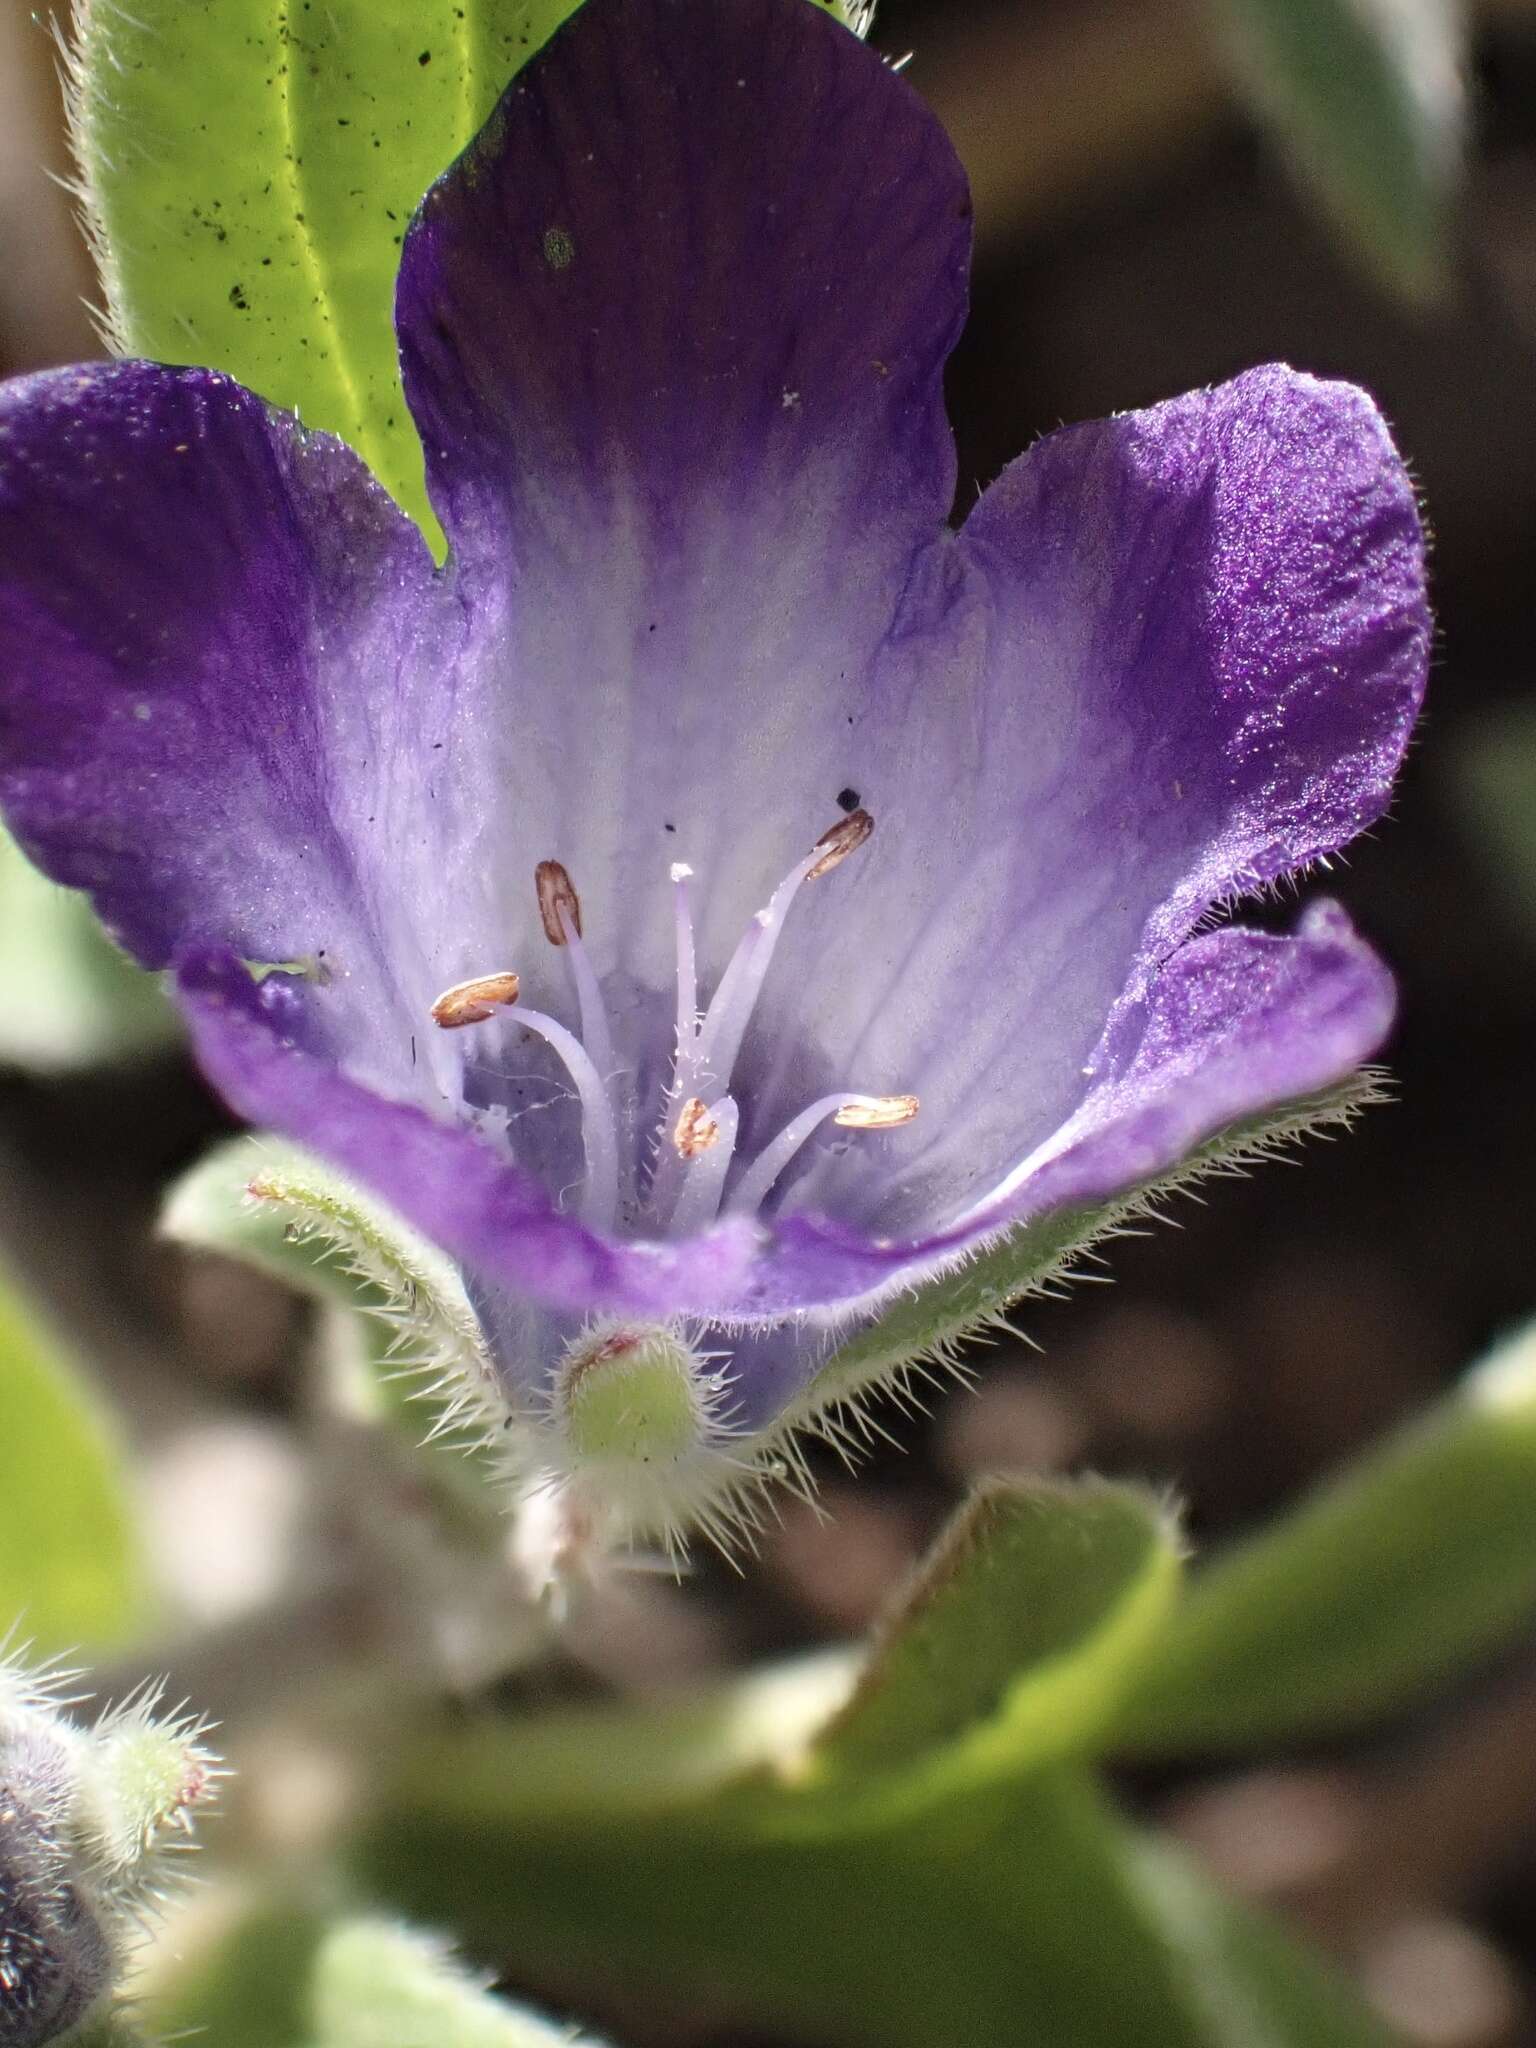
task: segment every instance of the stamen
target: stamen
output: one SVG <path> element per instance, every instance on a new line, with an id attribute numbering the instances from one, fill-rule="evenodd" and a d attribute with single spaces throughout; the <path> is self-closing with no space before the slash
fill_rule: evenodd
<path id="1" fill-rule="evenodd" d="M 797 1115 L 763 1150 L 745 1172 L 731 1196 L 730 1207 L 733 1211 L 754 1212 L 759 1209 L 784 1171 L 821 1124 L 829 1119 L 844 1127 L 877 1129 L 894 1127 L 911 1121 L 919 1109 L 917 1096 L 874 1097 L 855 1093 L 841 1093 L 825 1096 Z"/>
<path id="2" fill-rule="evenodd" d="M 687 1162 L 716 1145 L 720 1135 L 719 1117 L 698 1097 L 694 1096 L 685 1101 L 678 1114 L 672 1131 L 672 1141 L 677 1154 Z"/>
<path id="3" fill-rule="evenodd" d="M 581 1042 L 562 1025 L 542 1013 L 518 1005 L 516 1021 L 546 1040 L 562 1061 L 576 1089 L 581 1104 L 585 1169 L 581 1208 L 582 1219 L 591 1230 L 608 1231 L 614 1226 L 618 1193 L 618 1154 L 615 1118 L 606 1088 Z M 437 998 L 432 1007 L 433 1018 L 446 1030 L 489 1020 L 497 1009 L 518 1003 L 519 976 L 507 972 L 457 983 Z"/>
<path id="4" fill-rule="evenodd" d="M 734 1099 L 723 1095 L 709 1112 L 715 1125 L 715 1135 L 707 1147 L 690 1160 L 685 1179 L 670 1220 L 669 1233 L 675 1237 L 688 1236 L 707 1227 L 718 1215 L 722 1192 L 733 1155 L 739 1115 Z"/>
<path id="5" fill-rule="evenodd" d="M 872 835 L 875 820 L 865 809 L 859 808 L 848 814 L 828 830 L 817 843 L 816 850 L 822 857 L 807 873 L 806 880 L 816 880 L 836 867 Z"/>
<path id="6" fill-rule="evenodd" d="M 565 948 L 578 1003 L 581 1040 L 612 1104 L 618 1076 L 608 1017 L 599 982 L 583 942 L 580 901 L 567 870 L 561 863 L 551 860 L 538 863 L 534 874 L 543 930 L 552 943 Z"/>
<path id="7" fill-rule="evenodd" d="M 536 887 L 542 924 L 546 937 L 555 947 L 567 944 L 566 920 L 580 937 L 582 929 L 580 901 L 566 868 L 559 861 L 545 860 L 537 864 L 535 872 Z"/>
<path id="8" fill-rule="evenodd" d="M 431 1016 L 442 1029 L 453 1029 L 488 1021 L 498 1008 L 516 1004 L 519 992 L 519 977 L 515 972 L 506 971 L 470 979 L 451 986 L 440 994 L 431 1005 Z"/>
<path id="9" fill-rule="evenodd" d="M 808 856 L 796 865 L 774 893 L 765 909 L 758 912 L 729 962 L 700 1029 L 696 1055 L 696 1072 L 727 1085 L 793 899 L 802 882 L 820 877 L 836 867 L 869 838 L 875 826 L 871 814 L 861 809 L 838 821 L 816 843 Z"/>
<path id="10" fill-rule="evenodd" d="M 834 1114 L 834 1122 L 840 1126 L 865 1129 L 880 1129 L 897 1127 L 914 1120 L 920 1107 L 919 1098 L 911 1093 L 896 1096 L 851 1098 Z"/>
<path id="11" fill-rule="evenodd" d="M 586 1227 L 603 1233 L 613 1230 L 618 1198 L 618 1152 L 615 1119 L 608 1091 L 580 1040 L 555 1020 L 539 1012 L 519 1007 L 516 1021 L 544 1038 L 562 1061 L 577 1091 L 581 1106 L 585 1170 L 580 1213 Z"/>
<path id="12" fill-rule="evenodd" d="M 679 1081 L 684 1048 L 691 1053 L 698 1026 L 698 999 L 695 943 L 687 884 L 694 871 L 685 863 L 675 863 L 670 870 L 670 878 L 674 886 L 677 970 L 676 1037 Z"/>

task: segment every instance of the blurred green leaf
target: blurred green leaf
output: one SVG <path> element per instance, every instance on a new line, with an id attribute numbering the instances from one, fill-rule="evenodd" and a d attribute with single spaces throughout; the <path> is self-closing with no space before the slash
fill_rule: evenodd
<path id="1" fill-rule="evenodd" d="M 1447 757 L 1463 829 L 1483 862 L 1491 883 L 1509 903 L 1532 939 L 1536 942 L 1536 704 L 1521 702 L 1482 717 L 1461 732 Z"/>
<path id="2" fill-rule="evenodd" d="M 456 1927 L 479 1953 L 570 1973 L 585 1968 L 700 1996 L 798 2037 L 883 2048 L 1000 2048 L 1034 2040 L 1058 2048 L 1365 2048 L 1384 2039 L 1341 1987 L 1277 1933 L 1216 1901 L 1190 1871 L 1121 1827 L 1086 1777 L 1054 1759 L 1087 1743 L 1137 1659 L 1148 1655 L 1176 1584 L 1177 1556 L 1165 1516 L 1142 1495 L 1092 1482 L 1079 1487 L 989 1487 L 942 1543 L 850 1701 L 818 1726 L 817 1681 L 787 1701 L 776 1736 L 761 1693 L 713 1694 L 703 1723 L 709 1768 L 691 1767 L 685 1708 L 478 1725 L 418 1750 L 386 1791 L 357 1851 L 361 1881 L 415 1917 Z M 834 1698 L 846 1679 L 828 1667 Z"/>
<path id="3" fill-rule="evenodd" d="M 788 1809 L 802 1797 L 789 1788 L 607 1815 L 549 1800 L 523 1762 L 516 1723 L 432 1751 L 397 1788 L 361 1848 L 362 1875 L 372 1890 L 415 1915 L 453 1925 L 481 1955 L 515 1958 L 518 1970 L 581 1972 L 699 1998 L 795 2038 L 869 2048 L 1108 2048 L 1379 2048 L 1385 2038 L 1331 1975 L 1269 1927 L 1225 1906 L 1183 1864 L 1152 1854 L 1109 1813 L 1088 1781 L 1066 1766 L 957 1796 L 878 1830 L 805 1829 Z"/>
<path id="4" fill-rule="evenodd" d="M 510 80 L 573 10 L 573 0 L 330 0 L 275 6 L 264 0 L 85 0 L 72 63 L 74 134 L 105 284 L 111 335 L 118 352 L 220 367 L 274 402 L 348 441 L 431 536 L 438 532 L 425 498 L 420 447 L 403 400 L 395 349 L 392 301 L 402 235 L 420 197 L 474 137 Z"/>
<path id="5" fill-rule="evenodd" d="M 1536 1616 L 1536 1330 L 1526 1330 L 1471 1374 L 1457 1393 L 1354 1465 L 1282 1521 L 1199 1573 L 1119 1713 L 1115 1746 L 1140 1752 L 1246 1747 L 1364 1724 L 1410 1701 L 1475 1657 L 1504 1644 Z"/>
<path id="6" fill-rule="evenodd" d="M 1460 9 L 1450 0 L 1223 0 L 1240 76 L 1303 178 L 1383 282 L 1414 301 L 1433 300 L 1446 286 L 1448 215 L 1460 175 L 1465 117 Z"/>
<path id="7" fill-rule="evenodd" d="M 271 1905 L 245 1911 L 211 1949 L 179 1964 L 154 1989 L 149 2002 L 157 2028 L 204 2037 L 222 2048 L 596 2048 L 589 2038 L 490 1994 L 438 1939 L 373 1916 L 333 1918 L 310 1906 Z"/>
<path id="8" fill-rule="evenodd" d="M 201 1945 L 180 1932 L 174 1963 L 157 1956 L 161 1968 L 148 1987 L 146 2006 L 159 2039 L 199 2038 L 218 2048 L 300 2048 L 308 2033 L 310 1981 L 328 1921 L 306 1901 L 245 1907 L 227 1928 L 222 1921 L 212 1942 Z"/>
<path id="9" fill-rule="evenodd" d="M 146 1583 L 120 1446 L 111 1425 L 62 1349 L 0 1275 L 0 1639 L 10 1625 L 41 1654 L 110 1648 L 132 1638 L 146 1617 Z"/>
<path id="10" fill-rule="evenodd" d="M 442 1942 L 379 1920 L 358 1918 L 328 1932 L 317 1955 L 312 1986 L 312 2048 L 563 2048 L 594 2048 L 591 2039 L 496 1997 L 469 1976 Z"/>
<path id="11" fill-rule="evenodd" d="M 33 867 L 5 835 L 0 832 L 0 984 L 6 995 L 0 1010 L 0 1061 L 43 1073 L 63 1073 L 94 1064 L 133 1057 L 167 1043 L 176 1033 L 175 1015 L 155 979 L 132 964 L 109 940 L 83 895 L 58 887 Z"/>
<path id="12" fill-rule="evenodd" d="M 955 1518 L 878 1640 L 853 1696 L 813 1746 L 806 1779 L 821 1786 L 890 1785 L 903 1803 L 1091 1751 L 1114 1714 L 1121 1693 L 1154 1649 L 1178 1592 L 1181 1546 L 1166 1506 L 1141 1490 L 1094 1481 L 1041 1480 L 987 1482 Z"/>

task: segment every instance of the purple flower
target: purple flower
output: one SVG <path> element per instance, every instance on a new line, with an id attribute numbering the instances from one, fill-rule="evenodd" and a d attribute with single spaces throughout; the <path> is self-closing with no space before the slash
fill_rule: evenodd
<path id="1" fill-rule="evenodd" d="M 874 53 L 804 0 L 588 0 L 425 201 L 405 240 L 396 309 L 406 386 L 451 557 L 445 570 L 353 453 L 213 372 L 120 361 L 21 380 L 0 399 L 0 795 L 21 842 L 151 967 L 173 967 L 200 1061 L 233 1106 L 361 1179 L 462 1264 L 506 1385 L 530 1409 L 654 1324 L 725 1360 L 711 1385 L 736 1430 L 766 1426 L 874 1308 L 1050 1209 L 1101 1202 L 1169 1170 L 1219 1130 L 1344 1078 L 1379 1047 L 1393 1014 L 1390 978 L 1335 906 L 1314 906 L 1291 937 L 1211 924 L 1211 912 L 1326 857 L 1381 813 L 1421 695 L 1428 639 L 1420 530 L 1408 478 L 1366 396 L 1273 366 L 1148 411 L 1052 434 L 1002 474 L 957 530 L 940 372 L 963 316 L 971 208 L 955 155 L 921 100 Z"/>

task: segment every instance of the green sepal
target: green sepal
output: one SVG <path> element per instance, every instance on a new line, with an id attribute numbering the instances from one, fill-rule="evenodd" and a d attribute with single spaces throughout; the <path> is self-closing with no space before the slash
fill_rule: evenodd
<path id="1" fill-rule="evenodd" d="M 962 1340 L 1007 1327 L 1006 1312 L 1016 1303 L 1042 1294 L 1070 1275 L 1094 1246 L 1139 1221 L 1160 1214 L 1171 1197 L 1187 1192 L 1209 1176 L 1234 1173 L 1274 1156 L 1310 1135 L 1348 1126 L 1363 1109 L 1381 1098 L 1379 1076 L 1366 1069 L 1331 1091 L 1290 1104 L 1222 1132 L 1169 1173 L 1099 1207 L 1058 1211 L 1015 1230 L 935 1281 L 894 1297 L 874 1324 L 839 1348 L 767 1437 L 815 1428 L 855 1454 L 860 1446 L 856 1411 L 868 1392 L 902 1386 L 931 1367 L 951 1368 Z M 850 1412 L 853 1422 L 840 1420 L 840 1411 Z"/>
<path id="2" fill-rule="evenodd" d="M 476 1440 L 503 1424 L 506 1412 L 475 1314 L 455 1263 L 386 1206 L 303 1149 L 273 1138 L 244 1136 L 219 1146 L 171 1187 L 159 1220 L 160 1233 L 176 1242 L 237 1258 L 311 1296 L 369 1318 L 381 1334 L 376 1361 L 387 1368 L 374 1382 L 381 1411 L 405 1413 L 411 1372 L 416 1368 L 440 1381 L 439 1432 Z"/>
<path id="3" fill-rule="evenodd" d="M 106 330 L 116 352 L 214 367 L 351 444 L 430 537 L 439 536 L 424 490 L 422 452 L 401 391 L 393 321 L 394 286 L 403 232 L 425 190 L 470 143 L 513 77 L 573 10 L 573 0 L 315 0 L 133 0 L 85 0 L 69 62 L 73 135 L 87 217 L 106 293 Z M 859 14 L 852 0 L 834 0 L 832 12 Z"/>
<path id="4" fill-rule="evenodd" d="M 1113 1744 L 1140 1753 L 1248 1748 L 1362 1726 L 1410 1703 L 1480 1655 L 1492 1653 L 1536 1617 L 1536 1332 L 1535 1326 L 1503 1346 L 1452 1395 L 1360 1460 L 1273 1526 L 1200 1572 L 1167 1626 L 1156 1660 L 1144 1668 L 1119 1711 Z"/>
<path id="5" fill-rule="evenodd" d="M 125 1454 L 115 1423 L 57 1339 L 0 1276 L 0 1647 L 11 1629 L 40 1656 L 81 1649 L 94 1651 L 130 1642 L 149 1619 L 148 1575 L 132 1503 Z"/>
<path id="6" fill-rule="evenodd" d="M 1460 9 L 1449 0 L 1382 5 L 1379 0 L 1224 0 L 1238 73 L 1254 104 L 1326 211 L 1381 282 L 1413 302 L 1434 301 L 1446 290 L 1449 216 L 1462 171 L 1465 123 L 1464 46 Z"/>
<path id="7" fill-rule="evenodd" d="M 84 895 L 60 887 L 36 870 L 0 831 L 0 986 L 6 993 L 0 1009 L 0 1062 L 47 1074 L 62 1074 L 99 1064 L 136 1059 L 170 1042 L 177 1032 L 176 1019 L 155 978 L 134 965 L 108 938 Z"/>

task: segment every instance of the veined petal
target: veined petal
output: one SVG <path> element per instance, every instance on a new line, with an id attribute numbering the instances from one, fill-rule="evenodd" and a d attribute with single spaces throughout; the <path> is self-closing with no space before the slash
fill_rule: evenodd
<path id="1" fill-rule="evenodd" d="M 858 751 L 854 728 L 872 713 L 873 666 L 922 552 L 939 545 L 955 481 L 940 372 L 963 315 L 971 210 L 961 168 L 934 117 L 872 50 L 805 0 L 599 0 L 580 9 L 513 85 L 480 140 L 429 193 L 405 241 L 397 305 L 404 371 L 457 584 L 477 636 L 480 700 L 463 706 L 496 783 L 507 870 L 559 858 L 580 887 L 595 966 L 655 982 L 671 946 L 668 864 L 685 859 L 701 874 L 699 954 L 706 977 L 718 972 L 762 894 L 830 822 Z"/>

